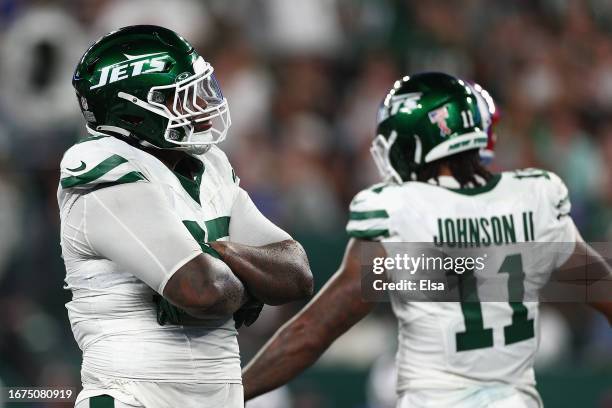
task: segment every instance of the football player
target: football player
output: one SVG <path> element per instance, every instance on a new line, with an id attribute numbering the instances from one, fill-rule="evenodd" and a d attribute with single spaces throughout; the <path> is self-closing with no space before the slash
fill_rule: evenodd
<path id="1" fill-rule="evenodd" d="M 277 305 L 311 295 L 312 277 L 304 250 L 289 235 L 264 217 L 239 185 L 239 180 L 224 153 L 215 145 L 225 139 L 230 123 L 229 109 L 213 73 L 213 67 L 199 55 L 188 42 L 169 29 L 153 26 L 130 26 L 104 36 L 86 51 L 75 70 L 73 82 L 89 135 L 68 149 L 62 159 L 58 198 L 61 221 L 61 246 L 66 268 L 66 287 L 72 291 L 72 300 L 66 305 L 75 338 L 83 353 L 82 376 L 83 388 L 76 401 L 76 408 L 93 407 L 244 407 L 236 329 L 242 324 L 252 324 L 264 304 Z"/>
<path id="2" fill-rule="evenodd" d="M 374 257 L 386 257 L 394 242 L 438 243 L 442 247 L 455 245 L 459 236 L 464 237 L 466 246 L 499 246 L 495 254 L 504 254 L 503 248 L 510 247 L 514 253 L 487 265 L 489 269 L 513 272 L 514 288 L 541 286 L 557 267 L 563 268 L 586 254 L 590 256 L 589 273 L 597 271 L 597 279 L 612 276 L 606 262 L 582 241 L 569 215 L 570 205 L 567 188 L 554 173 L 534 169 L 492 174 L 480 163 L 479 150 L 487 146 L 487 137 L 473 88 L 460 79 L 441 73 L 424 73 L 401 79 L 395 83 L 380 108 L 377 131 L 371 151 L 384 182 L 365 189 L 357 194 L 351 203 L 347 230 L 350 237 L 342 263 L 337 272 L 309 304 L 274 335 L 243 372 L 245 398 L 249 399 L 287 382 L 316 361 L 331 343 L 371 311 L 375 304 L 364 300 L 362 268 L 371 268 Z M 406 301 L 403 292 L 391 291 L 390 298 L 399 326 L 397 407 L 542 407 L 542 402 L 535 387 L 533 362 L 538 342 L 538 303 L 517 298 L 512 301 L 483 302 L 478 299 L 448 302 Z M 475 219 L 481 221 L 480 241 L 470 241 L 479 234 L 449 235 L 440 231 L 440 220 L 451 226 Z M 486 242 L 492 220 L 503 218 L 513 225 L 507 244 L 503 239 Z M 561 250 L 535 253 L 519 243 L 529 241 L 558 243 Z M 599 297 L 592 305 L 612 320 L 612 305 Z M 476 289 L 478 276 L 468 273 L 462 282 L 470 282 Z M 478 289 L 470 292 L 473 297 L 478 295 Z"/>

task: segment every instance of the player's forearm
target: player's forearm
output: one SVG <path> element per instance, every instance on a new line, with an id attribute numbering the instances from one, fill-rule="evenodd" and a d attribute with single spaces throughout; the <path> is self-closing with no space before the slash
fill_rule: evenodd
<path id="1" fill-rule="evenodd" d="M 213 316 L 227 316 L 238 310 L 247 298 L 247 292 L 245 286 L 226 264 L 210 255 L 202 254 L 180 268 L 169 280 L 165 287 L 163 295 L 173 304 L 183 309 L 193 316 L 200 318 L 209 318 Z"/>
<path id="2" fill-rule="evenodd" d="M 612 279 L 612 269 L 604 257 L 589 245 L 583 242 L 579 242 L 576 246 L 582 246 L 581 251 L 586 253 L 587 267 L 586 273 L 588 282 L 587 295 L 590 306 L 597 310 L 605 316 L 612 326 L 612 295 L 609 290 Z"/>
<path id="3" fill-rule="evenodd" d="M 195 309 L 187 309 L 186 311 L 194 317 L 205 318 L 209 318 L 212 316 L 225 316 L 230 315 L 237 311 L 246 301 L 248 296 L 245 288 L 241 281 L 232 273 L 228 273 L 224 271 L 216 276 L 208 289 L 208 293 L 210 297 L 210 301 L 206 303 L 203 307 Z"/>
<path id="4" fill-rule="evenodd" d="M 610 289 L 610 282 L 612 282 L 612 269 L 604 257 L 588 244 L 579 238 L 570 257 L 566 261 L 566 262 L 553 273 L 553 281 L 572 283 L 576 292 L 574 295 L 578 298 L 586 297 L 587 304 L 602 313 L 612 325 L 612 301 Z"/>
<path id="5" fill-rule="evenodd" d="M 267 304 L 276 305 L 305 298 L 313 294 L 313 279 L 305 252 L 298 242 L 291 240 L 287 240 L 259 247 L 248 246 L 229 242 L 215 242 L 210 244 L 220 253 L 222 259 L 245 284 L 251 294 L 259 300 Z"/>
<path id="6" fill-rule="evenodd" d="M 308 325 L 304 320 L 298 319 L 288 323 L 275 334 L 263 348 L 243 370 L 243 383 L 246 401 L 274 389 L 288 382 L 314 363 L 324 352 L 328 345 L 318 341 L 322 338 L 315 335 L 307 330 Z"/>

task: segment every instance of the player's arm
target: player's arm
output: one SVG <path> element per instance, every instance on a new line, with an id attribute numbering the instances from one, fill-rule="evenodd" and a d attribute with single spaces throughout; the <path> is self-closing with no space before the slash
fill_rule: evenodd
<path id="1" fill-rule="evenodd" d="M 363 301 L 361 290 L 361 262 L 363 258 L 361 252 L 364 241 L 352 238 L 349 242 L 340 268 L 311 302 L 299 313 L 281 328 L 276 333 L 243 371 L 243 383 L 246 400 L 250 399 L 285 384 L 315 362 L 333 342 L 372 310 L 374 304 Z M 378 245 L 379 256 L 384 256 L 384 250 L 380 244 L 369 243 L 369 245 Z"/>
<path id="2" fill-rule="evenodd" d="M 296 240 L 285 240 L 283 241 L 262 246 L 250 246 L 227 241 L 210 243 L 219 252 L 224 262 L 231 268 L 232 272 L 244 282 L 250 292 L 255 298 L 268 305 L 279 305 L 311 296 L 313 291 L 313 280 L 305 251 Z"/>
<path id="3" fill-rule="evenodd" d="M 261 302 L 271 305 L 278 305 L 312 296 L 313 287 L 313 279 L 306 254 L 302 246 L 284 231 L 275 225 L 260 213 L 245 191 L 240 189 L 232 210 L 230 225 L 230 241 L 222 241 L 212 242 L 211 246 L 218 251 L 222 259 L 248 288 L 249 293 Z"/>
<path id="4" fill-rule="evenodd" d="M 567 260 L 559 269 L 556 273 L 561 273 L 578 269 L 580 275 L 577 281 L 580 285 L 583 281 L 586 285 L 587 301 L 588 305 L 602 313 L 612 325 L 612 298 L 609 289 L 612 282 L 612 269 L 603 256 L 582 239 L 582 237 L 577 233 L 577 241 L 573 252 Z M 582 291 L 582 284 L 578 288 Z"/>
<path id="5" fill-rule="evenodd" d="M 557 237 L 556 241 L 560 243 L 575 243 L 571 254 L 567 257 L 562 254 L 563 258 L 558 260 L 555 280 L 575 280 L 575 288 L 580 291 L 580 297 L 586 294 L 586 301 L 590 306 L 604 314 L 612 325 L 612 300 L 608 286 L 612 284 L 612 269 L 601 255 L 587 243 L 583 240 L 570 215 L 571 207 L 568 189 L 558 176 L 549 172 L 550 182 L 545 183 L 553 209 L 548 226 L 556 231 Z"/>
<path id="6" fill-rule="evenodd" d="M 172 210 L 164 193 L 160 188 L 145 182 L 137 182 L 98 189 L 85 195 L 84 227 L 88 244 L 97 255 L 110 260 L 124 271 L 133 274 L 171 302 L 196 317 L 227 316 L 239 309 L 246 299 L 245 287 L 225 263 L 204 252 Z"/>
<path id="7" fill-rule="evenodd" d="M 240 308 L 247 300 L 247 296 L 245 288 L 239 279 L 233 274 L 231 269 L 223 262 L 207 254 L 200 254 L 195 258 L 179 268 L 168 281 L 163 292 L 163 296 L 176 306 L 181 308 L 194 317 L 203 318 L 214 316 L 223 316 L 232 314 Z"/>
<path id="8" fill-rule="evenodd" d="M 589 282 L 592 282 L 589 289 L 586 289 L 591 292 L 587 299 L 589 305 L 603 314 L 612 326 L 612 295 L 608 290 L 612 282 L 612 269 L 605 259 L 600 254 L 584 241 L 577 242 L 577 244 L 586 255 L 587 267 L 586 271 Z"/>

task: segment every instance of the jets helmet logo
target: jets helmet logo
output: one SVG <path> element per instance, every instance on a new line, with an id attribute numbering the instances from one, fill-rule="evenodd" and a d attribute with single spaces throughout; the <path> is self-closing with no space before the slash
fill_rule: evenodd
<path id="1" fill-rule="evenodd" d="M 451 134 L 451 130 L 448 126 L 446 121 L 449 116 L 448 110 L 446 104 L 445 106 L 429 112 L 428 116 L 432 124 L 437 124 L 440 130 L 440 134 L 442 137 L 447 136 Z"/>
<path id="2" fill-rule="evenodd" d="M 386 99 L 382 109 L 380 111 L 378 121 L 379 123 L 391 116 L 395 115 L 398 113 L 406 113 L 410 114 L 413 110 L 419 107 L 418 103 L 422 95 L 423 94 L 417 92 L 391 96 Z"/>
<path id="3" fill-rule="evenodd" d="M 133 55 L 124 54 L 127 60 L 103 67 L 100 71 L 100 75 L 99 82 L 89 89 L 95 89 L 127 78 L 149 73 L 160 72 L 164 69 L 165 63 L 165 59 L 168 57 L 167 52 L 159 52 L 157 53 L 146 54 L 131 56 Z"/>

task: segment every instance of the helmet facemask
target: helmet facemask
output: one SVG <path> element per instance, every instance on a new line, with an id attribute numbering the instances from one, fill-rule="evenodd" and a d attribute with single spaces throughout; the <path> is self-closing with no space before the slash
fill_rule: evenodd
<path id="1" fill-rule="evenodd" d="M 231 124 L 231 119 L 227 100 L 224 98 L 215 76 L 213 67 L 199 56 L 193 64 L 195 74 L 189 75 L 185 73 L 178 76 L 175 84 L 150 87 L 146 102 L 124 92 L 119 92 L 119 97 L 127 100 L 145 109 L 168 119 L 163 137 L 165 141 L 173 145 L 178 149 L 185 150 L 195 154 L 201 154 L 208 150 L 211 145 L 223 141 Z"/>
<path id="2" fill-rule="evenodd" d="M 422 147 L 420 137 L 414 134 L 411 140 L 403 143 L 399 140 L 397 131 L 391 130 L 388 137 L 383 134 L 378 134 L 376 138 L 372 141 L 370 152 L 380 175 L 384 182 L 396 183 L 400 184 L 407 181 L 416 180 L 417 176 L 417 171 L 422 162 Z"/>
<path id="3" fill-rule="evenodd" d="M 388 139 L 381 134 L 380 134 L 373 140 L 370 148 L 370 152 L 380 175 L 384 182 L 389 182 L 402 183 L 402 180 L 400 176 L 394 168 L 391 163 L 390 155 L 391 149 L 397 138 L 397 132 L 392 131 Z"/>

